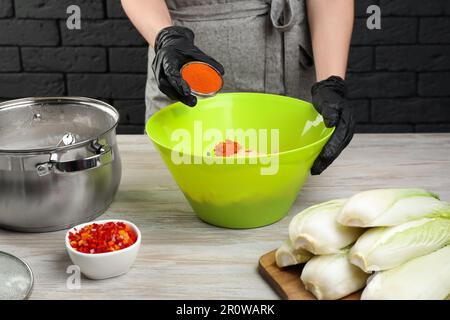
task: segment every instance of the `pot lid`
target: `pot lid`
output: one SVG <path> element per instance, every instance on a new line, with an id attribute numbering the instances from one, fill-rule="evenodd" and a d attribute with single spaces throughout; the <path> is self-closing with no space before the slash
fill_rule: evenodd
<path id="1" fill-rule="evenodd" d="M 88 143 L 99 138 L 117 126 L 119 119 L 119 114 L 111 105 L 98 100 L 79 97 L 50 97 L 48 98 L 29 98 L 7 101 L 0 104 L 0 152 L 13 153 L 52 151 L 56 149 L 71 148 Z M 69 134 L 73 140 L 70 144 L 60 142 Z"/>
<path id="2" fill-rule="evenodd" d="M 31 292 L 34 280 L 31 268 L 21 259 L 8 253 L 0 251 L 0 300 L 19 300 L 26 299 Z"/>

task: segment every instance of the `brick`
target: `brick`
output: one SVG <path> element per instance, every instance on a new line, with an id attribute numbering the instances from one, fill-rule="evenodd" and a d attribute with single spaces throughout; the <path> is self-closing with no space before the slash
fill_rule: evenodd
<path id="1" fill-rule="evenodd" d="M 353 45 L 364 45 L 387 44 L 409 44 L 416 43 L 416 39 L 418 24 L 417 18 L 390 18 L 382 17 L 381 22 L 381 30 L 369 30 L 366 25 L 366 19 L 355 19 L 355 23 L 353 31 L 352 42 Z"/>
<path id="2" fill-rule="evenodd" d="M 408 98 L 410 99 L 378 99 L 372 100 L 372 115 L 371 120 L 375 123 L 429 123 L 450 122 L 450 98 L 443 99 Z"/>
<path id="3" fill-rule="evenodd" d="M 450 72 L 437 72 L 433 73 L 429 73 L 419 74 L 418 89 L 419 95 L 423 96 L 432 97 L 445 96 L 450 97 Z"/>
<path id="4" fill-rule="evenodd" d="M 87 96 L 97 98 L 130 99 L 142 99 L 144 96 L 146 80 L 146 75 L 130 74 L 69 74 L 67 77 L 68 95 L 76 95 Z"/>
<path id="5" fill-rule="evenodd" d="M 12 0 L 0 0 L 0 18 L 11 17 L 13 14 L 13 7 Z"/>
<path id="6" fill-rule="evenodd" d="M 24 0 L 15 0 L 15 8 L 16 16 L 20 18 L 33 18 L 66 19 L 69 15 L 67 12 L 67 8 L 72 5 L 76 5 L 80 7 L 81 15 L 81 19 L 85 18 L 104 18 L 104 13 L 103 2 L 98 0 L 34 0 L 30 1 Z"/>
<path id="7" fill-rule="evenodd" d="M 370 118 L 370 101 L 368 100 L 363 100 L 359 99 L 361 100 L 351 100 L 350 102 L 351 108 L 352 106 L 354 116 L 357 123 L 362 123 L 369 122 Z"/>
<path id="8" fill-rule="evenodd" d="M 144 40 L 128 20 L 112 20 L 94 21 L 83 21 L 81 30 L 69 30 L 66 26 L 65 22 L 61 22 L 60 26 L 61 30 L 62 40 L 64 45 L 99 46 L 141 46 L 145 44 Z"/>
<path id="9" fill-rule="evenodd" d="M 66 72 L 105 72 L 107 69 L 106 49 L 102 48 L 77 47 L 75 48 L 68 47 L 48 48 L 24 47 L 26 48 L 22 48 L 22 54 L 23 66 L 25 71 L 42 71 L 53 72 L 57 71 Z"/>
<path id="10" fill-rule="evenodd" d="M 370 71 L 373 69 L 374 51 L 372 47 L 351 47 L 349 56 L 348 69 L 349 72 L 355 72 Z"/>
<path id="11" fill-rule="evenodd" d="M 149 48 L 145 47 L 143 48 L 113 48 L 109 49 L 109 58 L 110 70 L 114 72 L 128 72 L 147 73 L 148 49 Z"/>
<path id="12" fill-rule="evenodd" d="M 57 25 L 55 21 L 22 20 L 3 19 L 5 20 L 0 20 L 0 45 L 57 45 L 59 42 L 59 37 Z"/>
<path id="13" fill-rule="evenodd" d="M 144 125 L 138 126 L 123 125 L 119 125 L 117 132 L 119 134 L 144 134 L 145 130 Z"/>
<path id="14" fill-rule="evenodd" d="M 20 59 L 19 49 L 15 47 L 0 47 L 0 72 L 16 72 L 21 70 Z"/>
<path id="15" fill-rule="evenodd" d="M 143 98 L 139 100 L 114 100 L 113 103 L 114 107 L 119 111 L 120 115 L 120 124 L 125 125 L 145 125 L 145 102 Z"/>
<path id="16" fill-rule="evenodd" d="M 423 46 L 382 46 L 376 48 L 376 69 L 386 71 L 429 71 L 450 70 L 450 45 L 445 46 L 441 45 L 431 45 Z"/>
<path id="17" fill-rule="evenodd" d="M 64 89 L 64 80 L 62 74 L 47 74 L 12 73 L 8 74 L 0 74 L 0 97 L 5 98 L 14 98 L 34 96 L 60 96 L 65 94 Z"/>
<path id="18" fill-rule="evenodd" d="M 419 124 L 415 125 L 415 132 L 428 133 L 434 132 L 438 132 L 445 133 L 450 132 L 450 123 L 446 123 L 448 124 Z"/>
<path id="19" fill-rule="evenodd" d="M 421 18 L 420 20 L 419 37 L 419 41 L 422 43 L 450 44 L 450 17 L 435 17 L 431 18 Z"/>
<path id="20" fill-rule="evenodd" d="M 366 17 L 370 16 L 367 14 L 367 8 L 371 5 L 379 5 L 380 0 L 356 0 L 355 2 L 354 0 L 355 6 L 355 16 L 360 17 Z"/>
<path id="21" fill-rule="evenodd" d="M 347 77 L 347 81 L 349 97 L 353 99 L 360 98 L 374 98 L 403 97 L 407 97 L 414 94 L 416 89 L 414 73 L 385 73 L 380 72 L 376 73 L 349 73 Z"/>
<path id="22" fill-rule="evenodd" d="M 424 16 L 443 15 L 450 14 L 450 2 L 445 0 L 380 0 L 380 5 L 382 12 L 383 16 Z"/>
<path id="23" fill-rule="evenodd" d="M 409 133 L 414 132 L 414 126 L 410 124 L 387 124 L 383 125 L 377 124 L 378 125 L 370 124 L 357 124 L 355 129 L 356 133 Z"/>
<path id="24" fill-rule="evenodd" d="M 125 18 L 127 17 L 124 11 L 120 0 L 106 0 L 107 10 L 107 16 L 111 18 Z"/>

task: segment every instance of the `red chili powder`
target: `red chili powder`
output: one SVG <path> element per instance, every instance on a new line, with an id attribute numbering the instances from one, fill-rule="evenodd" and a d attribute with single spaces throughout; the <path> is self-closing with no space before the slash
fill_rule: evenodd
<path id="1" fill-rule="evenodd" d="M 226 141 L 218 143 L 215 147 L 215 155 L 225 157 L 234 155 L 238 153 L 241 148 L 241 147 L 238 143 L 238 142 L 227 139 Z"/>
<path id="2" fill-rule="evenodd" d="M 191 89 L 194 93 L 205 94 L 213 94 L 217 92 L 221 89 L 223 82 L 222 78 L 218 72 L 212 67 L 207 64 L 199 62 L 192 62 L 187 64 L 182 68 L 181 73 L 183 79 L 187 82 Z"/>

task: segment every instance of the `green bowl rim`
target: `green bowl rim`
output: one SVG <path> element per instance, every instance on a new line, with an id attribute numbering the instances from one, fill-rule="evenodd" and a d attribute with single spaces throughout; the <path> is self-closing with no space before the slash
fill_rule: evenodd
<path id="1" fill-rule="evenodd" d="M 312 143 L 299 148 L 292 149 L 287 151 L 280 152 L 263 155 L 257 155 L 252 157 L 262 158 L 266 157 L 277 156 L 288 154 L 308 149 L 323 142 L 324 140 L 328 140 L 335 131 L 335 127 L 327 128 L 330 132 L 322 138 Z M 176 102 L 158 111 L 149 118 L 146 123 L 145 128 L 146 133 L 150 140 L 160 146 L 168 150 L 173 150 L 171 148 L 153 138 L 149 132 L 150 122 L 154 119 L 155 115 L 160 115 L 171 110 L 182 102 Z M 279 97 L 286 98 L 291 100 L 300 101 L 307 103 L 311 105 L 309 102 L 299 99 L 287 96 L 278 95 L 274 94 L 263 93 L 247 92 L 231 92 L 227 93 L 221 93 L 215 96 L 230 95 L 239 95 L 246 94 L 259 95 Z M 194 157 L 199 157 L 206 158 L 209 156 L 203 155 L 186 154 L 187 156 Z M 239 158 L 249 158 L 249 156 L 242 155 L 238 155 L 233 158 L 241 159 Z M 209 99 L 214 97 L 209 97 Z M 187 106 L 186 106 L 188 108 L 192 108 Z"/>

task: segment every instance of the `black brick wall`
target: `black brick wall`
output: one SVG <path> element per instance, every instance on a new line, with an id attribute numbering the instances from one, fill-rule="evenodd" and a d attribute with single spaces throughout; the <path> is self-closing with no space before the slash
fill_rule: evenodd
<path id="1" fill-rule="evenodd" d="M 350 56 L 348 78 L 350 95 L 355 101 L 358 123 L 358 132 L 450 132 L 450 23 L 450 0 L 356 0 L 357 8 L 355 25 Z M 380 6 L 382 15 L 381 30 L 369 30 L 365 27 L 366 9 L 369 4 L 376 4 Z"/>
<path id="2" fill-rule="evenodd" d="M 102 99 L 114 105 L 121 113 L 120 133 L 142 133 L 144 121 L 144 93 L 147 63 L 147 49 L 144 41 L 127 19 L 118 0 L 0 0 L 0 100 L 31 96 L 60 95 L 82 95 Z M 352 104 L 356 111 L 359 132 L 450 132 L 450 0 L 356 0 L 356 18 L 349 64 L 348 81 Z M 380 5 L 382 14 L 382 30 L 367 30 L 366 25 L 366 8 L 372 4 Z M 67 7 L 73 4 L 80 6 L 82 15 L 82 30 L 68 30 L 66 26 Z"/>

